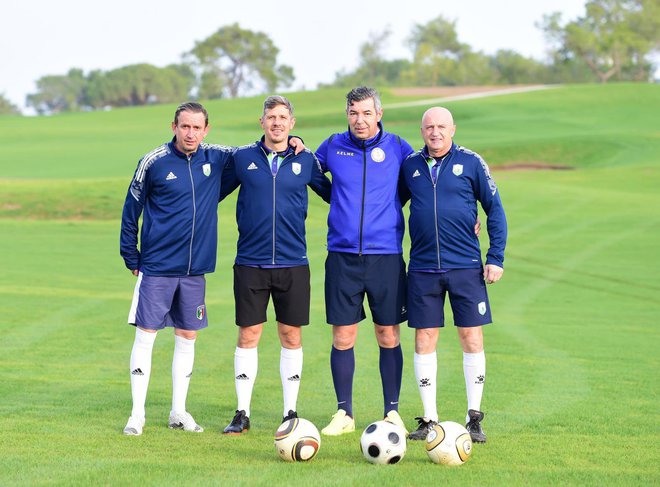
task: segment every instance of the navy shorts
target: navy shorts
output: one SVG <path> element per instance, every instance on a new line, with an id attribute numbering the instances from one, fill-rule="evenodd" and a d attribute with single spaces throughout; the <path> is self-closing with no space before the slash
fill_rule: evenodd
<path id="1" fill-rule="evenodd" d="M 159 330 L 169 326 L 185 330 L 196 331 L 208 326 L 207 315 L 205 305 L 205 275 L 176 277 L 146 276 L 140 273 L 135 287 L 132 305 L 129 314 L 128 323 L 147 329 Z"/>
<path id="2" fill-rule="evenodd" d="M 236 325 L 241 326 L 251 326 L 267 322 L 267 308 L 270 296 L 272 296 L 276 319 L 280 323 L 293 326 L 303 326 L 309 324 L 310 296 L 310 273 L 308 265 L 280 268 L 261 268 L 242 265 L 234 265 L 234 288 L 236 316 Z"/>
<path id="3" fill-rule="evenodd" d="M 325 298 L 327 323 L 334 325 L 351 325 L 359 322 L 367 317 L 363 306 L 365 294 L 375 323 L 381 325 L 396 325 L 406 320 L 406 268 L 401 254 L 357 254 L 334 252 L 329 252 L 325 264 Z"/>
<path id="4" fill-rule="evenodd" d="M 414 328 L 431 328 L 444 326 L 444 309 L 445 295 L 449 293 L 449 299 L 454 317 L 454 325 L 460 327 L 469 327 L 485 325 L 492 322 L 491 312 L 482 269 L 455 269 L 442 273 L 431 273 L 410 271 L 408 275 L 408 326 Z"/>

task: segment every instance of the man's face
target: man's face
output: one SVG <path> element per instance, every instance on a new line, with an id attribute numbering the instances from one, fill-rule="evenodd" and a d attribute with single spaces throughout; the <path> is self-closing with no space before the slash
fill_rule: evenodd
<path id="1" fill-rule="evenodd" d="M 422 119 L 421 134 L 429 153 L 432 157 L 439 157 L 445 154 L 450 150 L 452 143 L 452 138 L 455 132 L 455 126 L 450 112 L 444 109 L 436 108 L 427 111 Z"/>
<path id="2" fill-rule="evenodd" d="M 172 130 L 176 138 L 175 146 L 178 150 L 188 155 L 195 152 L 207 134 L 209 129 L 205 122 L 205 115 L 202 113 L 196 113 L 184 111 L 179 114 L 177 123 L 172 122 Z"/>
<path id="3" fill-rule="evenodd" d="M 288 146 L 288 137 L 295 124 L 295 118 L 292 117 L 287 107 L 283 105 L 276 105 L 274 108 L 267 110 L 260 120 L 261 127 L 264 131 L 266 145 L 271 149 L 282 150 Z"/>
<path id="4" fill-rule="evenodd" d="M 355 137 L 361 140 L 366 140 L 375 136 L 379 130 L 378 123 L 382 117 L 382 110 L 376 110 L 375 103 L 373 98 L 369 98 L 364 100 L 352 103 L 347 110 L 347 117 L 350 130 Z"/>

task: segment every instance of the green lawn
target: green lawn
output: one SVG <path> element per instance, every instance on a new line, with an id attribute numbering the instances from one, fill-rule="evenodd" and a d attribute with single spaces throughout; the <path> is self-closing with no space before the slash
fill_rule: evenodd
<path id="1" fill-rule="evenodd" d="M 206 430 L 201 436 L 168 430 L 173 340 L 171 331 L 162 332 L 156 342 L 144 435 L 127 438 L 120 433 L 130 412 L 128 361 L 135 331 L 125 323 L 135 282 L 118 255 L 119 218 L 127 186 L 140 155 L 169 138 L 173 105 L 43 118 L 0 118 L 0 141 L 4 154 L 0 164 L 0 329 L 3 337 L 0 370 L 1 485 L 422 485 L 427 483 L 477 485 L 660 485 L 660 456 L 658 354 L 660 214 L 660 125 L 660 85 L 623 84 L 564 87 L 531 93 L 449 103 L 458 125 L 456 141 L 481 153 L 490 162 L 508 215 L 509 235 L 503 281 L 489 288 L 496 323 L 485 330 L 488 376 L 483 405 L 488 444 L 475 446 L 470 462 L 457 469 L 428 462 L 422 443 L 410 443 L 405 459 L 394 467 L 374 466 L 361 459 L 358 433 L 335 438 L 323 437 L 319 454 L 310 464 L 287 464 L 277 458 L 272 438 L 281 417 L 279 350 L 272 318 L 259 347 L 260 368 L 252 403 L 252 430 L 241 438 L 228 438 L 219 434 L 234 412 L 233 354 L 235 339 L 231 269 L 235 248 L 234 198 L 220 204 L 219 260 L 216 273 L 208 277 L 209 327 L 198 340 L 188 408 Z M 298 412 L 322 428 L 336 408 L 329 366 L 331 330 L 324 322 L 323 273 L 326 205 L 312 196 L 307 232 L 312 272 L 312 325 L 304 331 L 305 362 Z M 296 130 L 313 149 L 331 132 L 345 130 L 343 90 L 291 94 L 298 119 Z M 356 350 L 355 409 L 358 431 L 382 415 L 382 405 L 376 345 L 371 325 L 364 321 Z M 209 142 L 243 144 L 259 138 L 258 117 L 262 98 L 208 102 L 213 128 Z M 441 418 L 461 422 L 466 411 L 460 348 L 452 325 L 442 333 L 439 348 L 439 409 Z M 412 367 L 413 333 L 404 326 L 401 331 L 405 360 L 401 412 L 410 429 L 422 411 Z M 387 110 L 387 103 L 406 101 L 384 93 L 386 127 L 420 146 L 419 123 L 424 106 Z M 515 163 L 568 165 L 572 170 L 508 170 L 504 166 Z"/>

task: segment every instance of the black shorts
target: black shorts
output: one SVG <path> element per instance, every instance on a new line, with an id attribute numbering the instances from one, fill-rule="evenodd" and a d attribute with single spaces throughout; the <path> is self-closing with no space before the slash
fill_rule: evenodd
<path id="1" fill-rule="evenodd" d="M 270 296 L 272 295 L 276 318 L 279 323 L 294 326 L 303 326 L 309 324 L 310 294 L 310 273 L 308 265 L 291 267 L 266 269 L 241 265 L 234 265 L 234 285 L 236 324 L 240 326 L 251 326 L 267 322 L 267 309 Z"/>
<path id="2" fill-rule="evenodd" d="M 448 292 L 454 318 L 454 326 L 463 327 L 481 326 L 492 322 L 491 312 L 485 282 L 483 276 L 483 269 L 455 269 L 442 273 L 430 273 L 410 271 L 408 277 L 409 292 L 408 297 L 409 314 L 408 326 L 414 328 L 431 328 L 444 326 L 444 309 L 445 297 Z"/>
<path id="3" fill-rule="evenodd" d="M 366 317 L 363 305 L 365 293 L 375 323 L 381 325 L 396 325 L 406 320 L 406 274 L 405 263 L 401 254 L 366 254 L 362 255 L 336 252 L 329 252 L 325 264 L 325 294 L 327 323 L 334 325 L 350 325 L 360 322 Z"/>

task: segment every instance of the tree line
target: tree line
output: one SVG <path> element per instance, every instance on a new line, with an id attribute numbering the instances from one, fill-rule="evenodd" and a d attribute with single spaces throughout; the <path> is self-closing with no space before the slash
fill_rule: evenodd
<path id="1" fill-rule="evenodd" d="M 391 30 L 371 34 L 370 39 L 360 46 L 360 62 L 355 70 L 337 72 L 333 82 L 322 86 L 346 87 L 365 84 L 377 86 L 427 86 L 544 83 L 559 83 L 623 81 L 650 81 L 654 75 L 651 57 L 660 48 L 660 2 L 656 0 L 587 0 L 584 16 L 565 22 L 559 12 L 547 14 L 537 25 L 544 33 L 549 45 L 549 58 L 545 63 L 510 50 L 500 50 L 491 55 L 476 51 L 459 39 L 454 22 L 440 15 L 424 24 L 415 24 L 406 40 L 411 54 L 410 58 L 387 60 L 384 53 Z M 223 27 L 182 55 L 182 62 L 161 68 L 148 64 L 135 64 L 108 71 L 95 70 L 87 73 L 75 68 L 64 75 L 47 75 L 36 80 L 37 92 L 27 95 L 26 104 L 40 114 L 175 102 L 185 99 L 211 99 L 274 91 L 291 86 L 295 79 L 292 67 L 276 62 L 279 50 L 266 34 L 243 29 L 237 23 Z M 0 94 L 0 113 L 20 113 L 4 95 Z"/>

